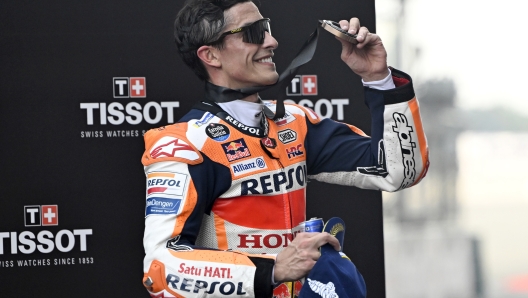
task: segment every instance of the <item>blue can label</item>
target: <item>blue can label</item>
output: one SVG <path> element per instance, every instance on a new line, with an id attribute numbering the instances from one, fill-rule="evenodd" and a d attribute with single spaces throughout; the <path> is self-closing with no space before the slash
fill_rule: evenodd
<path id="1" fill-rule="evenodd" d="M 324 223 L 322 219 L 320 218 L 312 218 L 309 220 L 304 222 L 304 231 L 307 232 L 321 232 L 323 231 Z"/>

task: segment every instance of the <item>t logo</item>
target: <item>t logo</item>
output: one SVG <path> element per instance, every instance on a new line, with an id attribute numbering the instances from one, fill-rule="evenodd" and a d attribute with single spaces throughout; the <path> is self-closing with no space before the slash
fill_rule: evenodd
<path id="1" fill-rule="evenodd" d="M 114 94 L 114 98 L 128 98 L 129 96 L 129 79 L 126 77 L 114 77 L 113 79 L 114 91 L 113 96 Z"/>
<path id="2" fill-rule="evenodd" d="M 290 96 L 311 95 L 318 95 L 318 90 L 317 75 L 296 75 L 292 80 L 290 84 L 287 89 L 286 94 Z"/>
<path id="3" fill-rule="evenodd" d="M 43 206 L 35 205 L 30 206 L 24 206 L 25 220 L 25 226 L 54 226 L 58 225 L 58 205 L 41 205 Z"/>
<path id="4" fill-rule="evenodd" d="M 113 80 L 114 90 L 113 94 L 115 98 L 146 98 L 146 77 L 114 77 Z"/>

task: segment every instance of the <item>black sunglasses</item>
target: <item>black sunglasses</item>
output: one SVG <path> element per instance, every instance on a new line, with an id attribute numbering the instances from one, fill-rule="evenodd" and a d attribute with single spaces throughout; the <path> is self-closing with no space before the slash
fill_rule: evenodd
<path id="1" fill-rule="evenodd" d="M 225 32 L 215 41 L 209 44 L 210 45 L 217 44 L 221 42 L 225 36 L 232 34 L 237 34 L 235 33 L 243 32 L 243 42 L 247 43 L 258 44 L 263 44 L 265 37 L 265 32 L 268 32 L 271 36 L 271 31 L 269 21 L 270 23 L 270 18 L 263 18 L 249 25 L 238 28 Z"/>

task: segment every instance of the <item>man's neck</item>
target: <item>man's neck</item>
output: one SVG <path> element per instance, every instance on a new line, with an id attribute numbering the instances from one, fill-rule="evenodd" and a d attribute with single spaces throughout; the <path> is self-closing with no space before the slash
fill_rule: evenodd
<path id="1" fill-rule="evenodd" d="M 240 100 L 256 103 L 260 102 L 258 95 L 259 94 L 253 94 L 251 95 L 241 99 Z"/>
<path id="2" fill-rule="evenodd" d="M 214 85 L 223 87 L 235 90 L 240 89 L 242 88 L 240 87 L 230 87 L 228 83 L 218 78 L 212 77 L 209 80 L 210 83 Z M 252 95 L 242 98 L 237 98 L 240 100 L 256 103 L 260 102 L 258 95 L 259 94 L 252 94 Z"/>

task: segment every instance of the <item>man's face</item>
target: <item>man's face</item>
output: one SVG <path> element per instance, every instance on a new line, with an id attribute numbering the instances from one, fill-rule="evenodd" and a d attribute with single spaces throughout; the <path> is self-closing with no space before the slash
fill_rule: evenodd
<path id="1" fill-rule="evenodd" d="M 263 44 L 254 44 L 242 42 L 242 33 L 232 34 L 225 37 L 223 49 L 218 52 L 221 65 L 220 71 L 222 72 L 222 86 L 234 89 L 257 86 L 270 85 L 276 82 L 278 78 L 275 65 L 272 61 L 273 51 L 278 45 L 277 41 L 266 31 Z M 236 5 L 225 11 L 226 18 L 228 22 L 225 27 L 225 31 L 227 31 L 248 25 L 263 18 L 258 9 L 253 2 L 245 2 Z"/>

